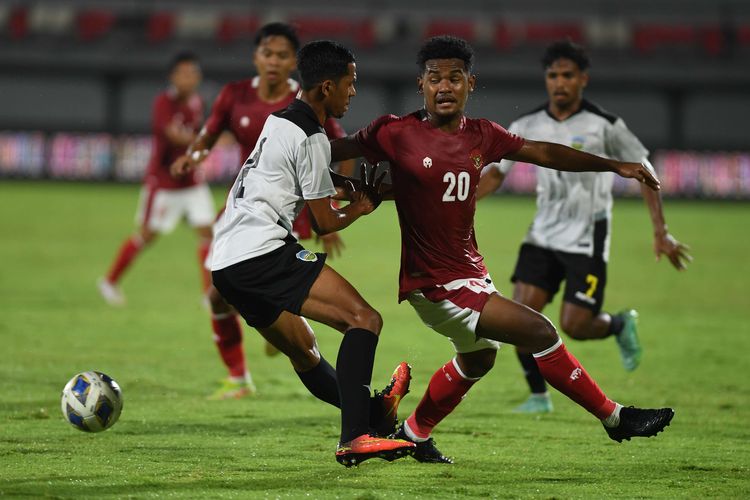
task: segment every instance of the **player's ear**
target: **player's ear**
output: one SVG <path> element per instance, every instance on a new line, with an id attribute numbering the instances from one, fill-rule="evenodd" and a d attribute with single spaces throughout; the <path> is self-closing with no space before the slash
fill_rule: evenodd
<path id="1" fill-rule="evenodd" d="M 472 74 L 468 76 L 468 84 L 469 92 L 473 92 L 475 87 L 476 81 L 476 75 Z"/>
<path id="2" fill-rule="evenodd" d="M 321 93 L 322 93 L 324 97 L 326 97 L 330 95 L 334 89 L 335 84 L 336 83 L 331 80 L 324 80 L 321 84 Z"/>
<path id="3" fill-rule="evenodd" d="M 584 71 L 582 74 L 582 79 L 581 77 L 582 85 L 582 89 L 586 87 L 589 81 L 589 77 L 588 73 Z"/>
<path id="4" fill-rule="evenodd" d="M 418 76 L 417 79 L 417 93 L 419 94 L 423 94 L 424 92 L 423 88 L 424 78 L 423 80 L 422 76 Z"/>

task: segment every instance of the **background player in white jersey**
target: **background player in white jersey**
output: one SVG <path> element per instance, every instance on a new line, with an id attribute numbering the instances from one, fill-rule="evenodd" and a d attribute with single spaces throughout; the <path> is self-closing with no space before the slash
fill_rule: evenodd
<path id="1" fill-rule="evenodd" d="M 203 103 L 197 91 L 201 81 L 201 69 L 196 55 L 184 51 L 173 58 L 169 71 L 170 87 L 155 98 L 152 116 L 152 128 L 153 142 L 151 156 L 144 180 L 136 219 L 139 226 L 138 231 L 123 242 L 114 259 L 106 276 L 98 281 L 98 288 L 103 298 L 112 305 L 124 305 L 125 299 L 118 285 L 123 274 L 132 264 L 141 251 L 161 234 L 171 232 L 184 217 L 198 234 L 198 261 L 201 267 L 204 291 L 210 284 L 210 277 L 202 265 L 210 245 L 214 206 L 209 189 L 198 172 L 188 172 L 176 177 L 170 176 L 170 165 L 194 138 L 203 118 Z"/>
<path id="2" fill-rule="evenodd" d="M 520 249 L 513 276 L 515 300 L 541 312 L 557 293 L 561 282 L 566 281 L 560 313 L 560 328 L 571 337 L 578 340 L 599 339 L 614 336 L 619 347 L 623 365 L 628 372 L 636 369 L 641 360 L 641 348 L 636 329 L 637 314 L 635 310 L 625 310 L 615 315 L 601 311 L 606 283 L 613 201 L 612 190 L 614 175 L 609 172 L 557 172 L 537 167 L 537 213 Z M 648 163 L 648 151 L 620 119 L 582 97 L 588 81 L 589 59 L 583 48 L 569 41 L 560 41 L 548 47 L 542 59 L 549 102 L 511 123 L 509 130 L 526 138 L 564 144 L 583 151 L 624 161 Z M 642 193 L 649 210 L 654 233 L 653 249 L 658 259 L 665 254 L 676 269 L 683 270 L 691 259 L 686 248 L 669 233 L 664 217 L 660 194 L 642 185 Z M 553 411 L 544 380 L 531 354 L 519 348 L 517 352 L 532 394 L 516 411 L 533 413 Z M 487 166 L 478 198 L 498 189 L 515 162 L 511 159 Z"/>
<path id="3" fill-rule="evenodd" d="M 408 300 L 426 325 L 452 341 L 456 356 L 434 372 L 423 398 L 394 436 L 418 443 L 413 456 L 421 462 L 452 463 L 436 449 L 430 433 L 460 403 L 472 386 L 492 368 L 501 343 L 509 343 L 532 351 L 545 380 L 600 420 L 609 436 L 616 441 L 657 434 L 673 419 L 672 408 L 651 409 L 625 408 L 608 398 L 563 343 L 547 317 L 498 294 L 493 285 L 476 244 L 473 224 L 478 186 L 483 165 L 505 158 L 525 161 L 561 170 L 615 172 L 624 177 L 635 178 L 658 190 L 659 182 L 643 164 L 612 161 L 553 143 L 523 139 L 489 120 L 466 118 L 464 112 L 469 93 L 474 90 L 476 76 L 471 73 L 474 53 L 470 45 L 462 39 L 444 36 L 429 39 L 418 52 L 418 90 L 424 94 L 424 109 L 401 117 L 386 114 L 352 136 L 332 142 L 332 156 L 337 160 L 365 155 L 370 162 L 389 161 L 393 192 L 400 223 L 402 245 L 398 300 Z"/>
<path id="4" fill-rule="evenodd" d="M 337 193 L 328 171 L 332 152 L 323 125 L 327 118 L 343 116 L 355 92 L 356 68 L 352 52 L 330 40 L 308 43 L 298 53 L 298 63 L 302 88 L 301 96 L 286 108 L 269 116 L 261 132 L 257 145 L 243 166 L 228 197 L 224 213 L 216 223 L 211 259 L 214 286 L 235 309 L 272 344 L 289 357 L 300 378 L 314 396 L 341 408 L 341 437 L 335 456 L 340 463 L 350 466 L 372 457 L 394 460 L 410 452 L 416 446 L 408 441 L 370 436 L 370 388 L 375 351 L 383 319 L 359 294 L 354 287 L 325 263 L 326 254 L 317 254 L 304 249 L 292 235 L 292 224 L 306 202 L 312 212 L 319 232 L 326 233 L 343 229 L 360 217 L 373 211 L 379 202 L 377 189 L 382 178 L 355 194 L 351 203 L 342 209 L 333 207 L 331 197 Z M 302 316 L 327 324 L 344 334 L 334 371 L 319 352 L 313 331 Z M 393 429 L 396 406 L 404 392 L 392 398 L 384 418 Z M 403 363 L 401 373 L 408 377 L 407 364 Z M 408 379 L 400 387 L 405 391 L 408 387 Z"/>

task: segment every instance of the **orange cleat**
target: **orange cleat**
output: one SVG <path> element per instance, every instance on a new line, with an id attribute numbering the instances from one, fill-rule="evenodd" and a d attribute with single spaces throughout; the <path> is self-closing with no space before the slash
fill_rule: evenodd
<path id="1" fill-rule="evenodd" d="M 371 458 L 381 458 L 388 461 L 393 461 L 411 454 L 416 447 L 415 443 L 399 439 L 393 439 L 374 437 L 367 434 L 363 434 L 349 442 L 339 444 L 335 455 L 337 462 L 347 467 L 355 466 L 362 462 Z"/>
<path id="2" fill-rule="evenodd" d="M 374 431 L 377 436 L 386 436 L 395 432 L 397 423 L 397 413 L 398 407 L 402 399 L 409 391 L 411 376 L 411 368 L 409 364 L 405 362 L 401 362 L 395 369 L 391 377 L 389 384 L 384 388 L 382 392 L 375 391 L 374 399 L 380 399 L 383 410 L 383 416 L 374 426 Z"/>

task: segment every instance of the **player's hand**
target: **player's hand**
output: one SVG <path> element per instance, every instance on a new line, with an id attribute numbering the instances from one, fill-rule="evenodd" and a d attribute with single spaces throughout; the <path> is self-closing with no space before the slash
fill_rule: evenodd
<path id="1" fill-rule="evenodd" d="M 618 162 L 615 170 L 617 174 L 625 178 L 633 178 L 643 183 L 656 192 L 660 189 L 660 183 L 654 171 L 644 164 L 640 163 Z"/>
<path id="2" fill-rule="evenodd" d="M 654 251 L 656 256 L 656 260 L 660 261 L 662 255 L 666 255 L 672 265 L 678 270 L 686 270 L 687 264 L 693 261 L 692 256 L 688 253 L 690 249 L 687 245 L 681 243 L 673 237 L 670 233 L 667 232 L 661 235 L 656 235 L 654 241 Z"/>
<path id="3" fill-rule="evenodd" d="M 316 240 L 322 243 L 324 252 L 328 255 L 330 259 L 341 255 L 342 251 L 345 246 L 343 241 L 337 233 L 335 232 L 316 236 Z"/>
<path id="4" fill-rule="evenodd" d="M 196 165 L 191 159 L 188 155 L 181 155 L 171 164 L 170 168 L 170 172 L 173 177 L 178 177 L 186 175 L 194 169 Z"/>
<path id="5" fill-rule="evenodd" d="M 387 172 L 383 171 L 376 179 L 376 175 L 379 167 L 377 164 L 368 168 L 367 163 L 362 163 L 360 166 L 360 190 L 364 192 L 366 196 L 370 199 L 373 204 L 374 208 L 377 208 L 382 201 L 382 196 L 380 192 L 381 186 Z"/>

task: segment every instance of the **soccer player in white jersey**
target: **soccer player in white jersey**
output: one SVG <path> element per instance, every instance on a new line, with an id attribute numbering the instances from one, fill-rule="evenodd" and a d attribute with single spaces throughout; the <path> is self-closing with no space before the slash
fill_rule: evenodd
<path id="1" fill-rule="evenodd" d="M 298 53 L 302 92 L 288 107 L 269 116 L 253 151 L 244 164 L 227 199 L 225 211 L 215 226 L 211 265 L 214 286 L 231 305 L 274 346 L 289 357 L 300 378 L 313 395 L 324 401 L 341 408 L 341 438 L 335 454 L 337 462 L 350 466 L 372 457 L 394 460 L 412 452 L 416 445 L 404 440 L 373 437 L 370 433 L 370 387 L 375 351 L 383 319 L 359 294 L 352 285 L 325 263 L 325 255 L 305 250 L 292 235 L 292 223 L 307 202 L 315 220 L 317 231 L 324 234 L 343 229 L 360 217 L 371 213 L 380 201 L 377 191 L 381 181 L 365 182 L 346 207 L 339 209 L 332 206 L 331 197 L 337 193 L 328 170 L 332 150 L 322 125 L 330 117 L 342 118 L 355 92 L 356 68 L 352 52 L 340 45 L 326 40 L 308 43 Z M 334 371 L 318 351 L 314 334 L 303 316 L 328 325 L 344 333 Z"/>
<path id="2" fill-rule="evenodd" d="M 638 367 L 641 357 L 641 349 L 636 330 L 637 312 L 631 309 L 613 315 L 602 311 L 610 242 L 613 174 L 608 172 L 559 172 L 537 167 L 537 213 L 521 246 L 512 279 L 515 285 L 513 298 L 539 312 L 554 298 L 563 280 L 565 287 L 560 314 L 560 328 L 572 338 L 581 340 L 600 339 L 613 336 L 617 342 L 624 368 L 630 372 Z M 535 110 L 519 118 L 510 125 L 509 130 L 530 139 L 560 143 L 583 151 L 624 161 L 639 162 L 650 167 L 647 150 L 622 120 L 583 98 L 583 92 L 588 82 L 589 57 L 581 47 L 568 41 L 560 41 L 548 47 L 542 60 L 549 101 Z M 642 193 L 649 210 L 654 232 L 654 251 L 658 260 L 664 254 L 677 270 L 684 270 L 691 259 L 686 247 L 669 233 L 664 217 L 659 193 L 642 186 Z M 518 349 L 517 354 L 525 373 L 532 395 L 515 411 L 527 413 L 549 412 L 553 409 L 546 385 L 532 354 Z M 484 196 L 498 189 L 515 162 L 507 159 L 487 167 L 477 197 Z"/>

